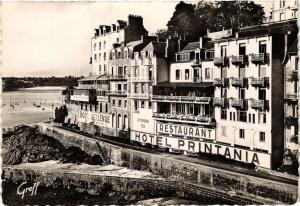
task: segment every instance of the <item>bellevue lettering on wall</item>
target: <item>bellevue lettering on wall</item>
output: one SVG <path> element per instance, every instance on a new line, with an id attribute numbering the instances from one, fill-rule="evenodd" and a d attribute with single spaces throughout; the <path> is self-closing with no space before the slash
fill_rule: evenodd
<path id="1" fill-rule="evenodd" d="M 215 140 L 215 129 L 214 129 L 199 127 L 184 125 L 169 124 L 163 123 L 157 123 L 157 133 L 168 134 L 176 135 L 181 136 L 186 136 L 200 138 Z"/>
<path id="2" fill-rule="evenodd" d="M 94 124 L 94 125 L 106 127 L 111 127 L 111 116 L 109 115 L 104 114 L 100 113 L 85 111 L 80 111 L 79 114 L 79 120 L 80 122 L 89 123 L 93 122 Z"/>

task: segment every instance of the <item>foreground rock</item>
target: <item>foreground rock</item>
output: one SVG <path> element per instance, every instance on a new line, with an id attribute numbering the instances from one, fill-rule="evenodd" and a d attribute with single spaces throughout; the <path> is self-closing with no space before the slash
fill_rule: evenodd
<path id="1" fill-rule="evenodd" d="M 29 163 L 45 161 L 52 160 L 59 160 L 64 163 L 73 163 L 77 164 L 84 163 L 95 165 L 100 165 L 104 162 L 99 155 L 94 155 L 92 156 L 77 147 L 73 147 L 65 148 L 60 142 L 53 138 L 49 136 L 39 133 L 37 129 L 26 126 L 20 126 L 13 131 L 7 134 L 3 135 L 2 156 L 4 166 L 5 165 L 14 165 L 24 163 Z"/>

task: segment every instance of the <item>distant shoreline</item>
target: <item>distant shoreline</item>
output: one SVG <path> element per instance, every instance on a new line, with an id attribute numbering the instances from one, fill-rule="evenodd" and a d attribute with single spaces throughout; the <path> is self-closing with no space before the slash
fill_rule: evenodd
<path id="1" fill-rule="evenodd" d="M 36 87 L 32 87 L 22 88 L 18 88 L 11 90 L 3 90 L 3 92 L 13 92 L 22 91 L 26 92 L 27 90 L 27 92 L 32 91 L 61 91 L 67 88 L 65 87 L 67 86 L 38 86 Z"/>

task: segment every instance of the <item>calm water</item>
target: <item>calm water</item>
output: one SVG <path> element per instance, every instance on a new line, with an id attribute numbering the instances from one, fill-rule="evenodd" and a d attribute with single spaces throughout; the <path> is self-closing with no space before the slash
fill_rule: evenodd
<path id="1" fill-rule="evenodd" d="M 52 117 L 55 107 L 58 107 L 63 104 L 63 97 L 60 92 L 65 88 L 61 87 L 35 87 L 33 88 L 29 88 L 24 90 L 8 92 L 4 92 L 2 95 L 2 127 L 8 127 L 21 124 L 45 121 Z"/>

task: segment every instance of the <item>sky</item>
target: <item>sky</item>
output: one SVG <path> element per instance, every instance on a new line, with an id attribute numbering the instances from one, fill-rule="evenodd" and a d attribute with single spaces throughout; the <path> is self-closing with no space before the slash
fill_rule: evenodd
<path id="1" fill-rule="evenodd" d="M 90 40 L 93 35 L 95 28 L 102 24 L 110 24 L 119 19 L 127 20 L 128 14 L 142 15 L 144 21 L 144 26 L 150 33 L 154 33 L 157 29 L 166 28 L 166 24 L 174 12 L 176 4 L 180 1 L 159 1 L 147 1 L 89 2 L 14 2 L 3 1 L 2 6 L 2 76 L 15 76 L 19 77 L 28 76 L 65 76 L 69 75 L 80 76 L 88 75 L 92 70 L 89 64 L 90 50 Z M 263 6 L 266 8 L 266 13 L 270 11 L 271 2 L 263 1 Z M 254 2 L 259 3 L 262 1 L 257 0 Z M 196 3 L 197 1 L 190 1 L 190 3 Z"/>

